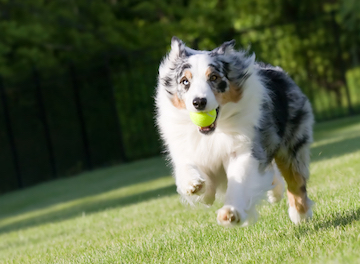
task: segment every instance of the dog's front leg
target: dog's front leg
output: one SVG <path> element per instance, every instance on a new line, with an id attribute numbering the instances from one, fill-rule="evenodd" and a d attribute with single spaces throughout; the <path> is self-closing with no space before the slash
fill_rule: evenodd
<path id="1" fill-rule="evenodd" d="M 195 202 L 200 202 L 205 204 L 210 205 L 214 202 L 215 198 L 215 187 L 209 177 L 195 165 L 190 163 L 184 164 L 177 164 L 175 167 L 175 175 L 177 188 L 177 192 L 184 197 L 191 205 Z"/>
<path id="2" fill-rule="evenodd" d="M 258 201 L 262 199 L 268 190 L 272 188 L 273 175 L 269 172 L 259 172 L 259 162 L 253 157 L 251 153 L 233 153 L 229 159 L 225 164 L 228 181 L 224 206 L 218 210 L 217 219 L 218 223 L 224 226 L 228 227 L 236 225 L 245 225 L 250 222 L 256 221 L 257 213 L 255 207 Z"/>

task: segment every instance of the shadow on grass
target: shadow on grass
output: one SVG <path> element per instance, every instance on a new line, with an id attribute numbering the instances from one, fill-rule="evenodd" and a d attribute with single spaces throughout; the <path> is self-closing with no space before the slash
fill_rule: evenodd
<path id="1" fill-rule="evenodd" d="M 315 230 L 327 229 L 332 227 L 345 226 L 352 223 L 352 222 L 357 221 L 360 219 L 360 208 L 356 208 L 358 209 L 349 210 L 344 212 L 335 212 L 331 217 L 331 219 L 323 222 L 317 223 L 314 225 Z"/>
<path id="2" fill-rule="evenodd" d="M 340 128 L 343 130 L 359 123 L 360 121 L 360 115 L 355 115 L 357 116 L 352 116 L 339 118 L 328 121 L 321 122 L 316 124 L 315 127 L 315 139 L 317 140 L 322 139 L 318 137 L 320 136 L 325 135 L 328 135 L 329 131 L 333 131 Z"/>
<path id="3" fill-rule="evenodd" d="M 48 207 L 78 199 L 95 195 L 132 185 L 157 179 L 168 176 L 171 174 L 163 159 L 158 157 L 103 169 L 98 169 L 90 172 L 86 172 L 74 177 L 68 178 L 64 178 L 48 182 L 24 189 L 5 194 L 0 197 L 0 219 L 9 216 L 19 215 L 23 213 Z"/>
<path id="4" fill-rule="evenodd" d="M 323 145 L 317 147 L 313 147 L 311 150 L 312 155 L 311 158 L 312 161 L 319 161 L 332 158 L 341 156 L 350 153 L 360 150 L 360 136 L 356 136 L 358 137 L 354 137 L 335 142 Z"/>
<path id="5" fill-rule="evenodd" d="M 310 222 L 310 225 L 301 225 L 297 226 L 296 235 L 294 236 L 301 237 L 305 234 L 316 232 L 322 230 L 326 230 L 331 228 L 344 227 L 352 223 L 353 222 L 360 220 L 360 208 L 356 208 L 358 209 L 354 209 L 340 212 L 335 212 L 331 215 L 331 219 L 324 221 L 320 221 L 316 223 L 312 226 Z"/>
<path id="6" fill-rule="evenodd" d="M 69 208 L 58 210 L 54 212 L 45 213 L 42 215 L 36 216 L 21 220 L 15 221 L 4 226 L 0 227 L 0 234 L 3 233 L 45 224 L 50 223 L 57 222 L 80 216 L 84 214 L 89 214 L 106 210 L 108 209 L 122 207 L 141 202 L 148 200 L 155 199 L 163 197 L 170 196 L 176 193 L 176 189 L 175 185 L 165 187 L 161 188 L 144 192 L 138 194 L 112 199 L 103 200 L 95 203 L 93 202 L 86 203 L 76 206 Z"/>

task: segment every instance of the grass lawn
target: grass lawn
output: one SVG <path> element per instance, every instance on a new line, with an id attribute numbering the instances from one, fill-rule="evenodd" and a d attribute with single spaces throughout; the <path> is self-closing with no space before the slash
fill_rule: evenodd
<path id="1" fill-rule="evenodd" d="M 308 187 L 309 195 L 316 203 L 313 220 L 296 227 L 288 218 L 286 199 L 275 205 L 266 204 L 260 208 L 260 219 L 255 225 L 245 228 L 226 229 L 217 225 L 215 212 L 221 205 L 217 204 L 210 209 L 192 208 L 183 205 L 175 191 L 175 186 L 169 170 L 161 158 L 155 158 L 124 165 L 81 174 L 76 177 L 57 180 L 0 196 L 0 263 L 360 263 L 360 116 L 318 124 L 315 130 L 315 141 L 312 148 L 311 178 Z"/>

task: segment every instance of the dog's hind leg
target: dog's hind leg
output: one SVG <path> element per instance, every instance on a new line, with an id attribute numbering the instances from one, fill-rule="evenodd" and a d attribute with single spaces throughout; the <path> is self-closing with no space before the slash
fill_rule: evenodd
<path id="1" fill-rule="evenodd" d="M 283 178 L 275 162 L 276 161 L 273 161 L 270 169 L 273 173 L 274 175 L 272 184 L 273 188 L 267 192 L 268 200 L 271 203 L 276 203 L 280 201 L 283 197 L 283 196 L 285 189 L 285 183 Z"/>
<path id="2" fill-rule="evenodd" d="M 290 154 L 291 159 L 287 158 L 282 155 L 277 155 L 275 158 L 276 163 L 284 178 L 287 183 L 287 193 L 289 204 L 289 216 L 292 222 L 296 224 L 300 223 L 302 221 L 312 217 L 312 201 L 308 198 L 306 186 L 307 181 L 309 177 L 309 143 L 306 143 L 295 153 Z"/>

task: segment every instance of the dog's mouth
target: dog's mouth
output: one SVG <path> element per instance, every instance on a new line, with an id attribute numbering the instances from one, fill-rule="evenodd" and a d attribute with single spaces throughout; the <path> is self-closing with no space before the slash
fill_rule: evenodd
<path id="1" fill-rule="evenodd" d="M 219 114 L 219 106 L 216 110 L 216 116 L 215 120 L 211 125 L 204 127 L 198 127 L 200 133 L 207 135 L 208 135 L 214 132 L 216 128 L 217 121 Z"/>

